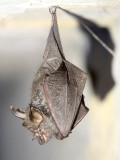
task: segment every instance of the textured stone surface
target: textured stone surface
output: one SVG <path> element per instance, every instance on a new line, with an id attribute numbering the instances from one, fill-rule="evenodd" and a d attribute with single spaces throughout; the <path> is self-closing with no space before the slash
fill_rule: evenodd
<path id="1" fill-rule="evenodd" d="M 98 8 L 102 8 L 104 10 L 108 9 L 110 13 L 111 12 L 120 12 L 119 8 L 120 2 L 120 1 L 116 0 L 91 0 L 93 1 L 89 0 L 60 0 L 62 1 L 56 0 L 23 0 L 1 0 L 0 3 L 0 18 L 1 18 L 5 17 L 11 14 L 21 13 L 23 12 L 27 9 L 34 8 L 45 8 L 54 5 L 60 5 L 70 8 L 74 6 L 74 7 L 78 7 L 78 6 L 82 9 L 80 10 L 88 9 L 86 10 L 91 10 L 93 7 L 98 10 Z M 100 12 L 99 15 L 101 14 Z M 108 8 L 109 6 L 109 10 Z M 96 16 L 95 14 L 94 16 Z"/>

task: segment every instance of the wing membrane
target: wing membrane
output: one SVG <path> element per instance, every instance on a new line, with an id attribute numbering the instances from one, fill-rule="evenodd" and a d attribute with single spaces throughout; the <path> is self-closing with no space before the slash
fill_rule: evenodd
<path id="1" fill-rule="evenodd" d="M 62 137 L 64 137 L 68 136 L 74 123 L 81 101 L 82 94 L 87 77 L 87 74 L 75 66 L 71 63 L 65 60 L 60 39 L 57 23 L 56 14 L 55 14 L 53 18 L 53 23 L 48 37 L 46 49 L 44 55 L 44 61 L 42 67 L 43 67 L 47 68 L 50 72 L 49 76 L 46 77 L 44 85 L 44 89 L 48 105 L 53 118 L 60 132 Z"/>
<path id="2" fill-rule="evenodd" d="M 77 68 L 75 66 L 68 62 L 66 62 L 66 64 L 63 62 L 57 71 L 52 74 L 46 78 L 45 85 L 44 90 L 45 88 L 45 93 L 47 100 L 48 105 L 55 122 L 59 130 L 63 137 L 66 137 L 70 133 L 76 114 L 78 110 L 81 99 L 81 97 L 84 86 L 86 78 L 85 73 Z M 79 84 L 76 80 L 76 78 L 84 82 L 83 84 L 79 86 Z M 68 77 L 69 79 L 69 84 L 68 81 Z M 79 74 L 79 75 L 76 74 L 80 73 Z M 77 70 L 76 72 L 74 71 Z"/>

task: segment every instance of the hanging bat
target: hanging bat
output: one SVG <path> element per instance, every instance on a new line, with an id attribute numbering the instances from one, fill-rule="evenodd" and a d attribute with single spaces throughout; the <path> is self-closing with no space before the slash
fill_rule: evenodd
<path id="1" fill-rule="evenodd" d="M 43 62 L 38 71 L 34 80 L 32 88 L 32 96 L 30 104 L 27 106 L 25 111 L 21 111 L 13 107 L 11 107 L 12 112 L 16 117 L 20 118 L 24 121 L 22 125 L 33 133 L 33 139 L 38 139 L 39 144 L 43 144 L 49 141 L 52 137 L 56 137 L 56 138 L 61 140 L 65 138 L 70 134 L 72 130 L 81 120 L 85 116 L 89 109 L 85 105 L 84 101 L 84 97 L 82 93 L 84 88 L 87 77 L 87 74 L 65 59 L 60 39 L 57 22 L 56 11 L 52 17 L 52 24 L 48 38 L 47 44 L 43 58 Z"/>

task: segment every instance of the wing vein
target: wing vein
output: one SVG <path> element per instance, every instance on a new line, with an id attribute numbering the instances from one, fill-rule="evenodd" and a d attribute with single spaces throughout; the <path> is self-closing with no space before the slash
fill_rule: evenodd
<path id="1" fill-rule="evenodd" d="M 65 107 L 65 119 L 64 124 L 65 122 L 64 127 L 65 132 L 66 130 L 66 118 L 67 114 L 66 116 L 67 112 L 67 102 L 68 98 L 67 93 L 68 85 L 66 81 L 66 94 Z"/>

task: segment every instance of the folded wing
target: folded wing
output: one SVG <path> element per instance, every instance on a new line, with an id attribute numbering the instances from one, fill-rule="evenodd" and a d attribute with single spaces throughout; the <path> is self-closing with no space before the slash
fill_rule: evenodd
<path id="1" fill-rule="evenodd" d="M 58 70 L 46 78 L 44 88 L 45 93 L 48 105 L 51 112 L 53 118 L 62 136 L 63 137 L 67 137 L 70 132 L 76 116 L 78 110 L 80 105 L 81 101 L 82 94 L 86 79 L 86 74 L 82 71 L 76 67 L 72 64 L 68 62 L 62 62 Z"/>

